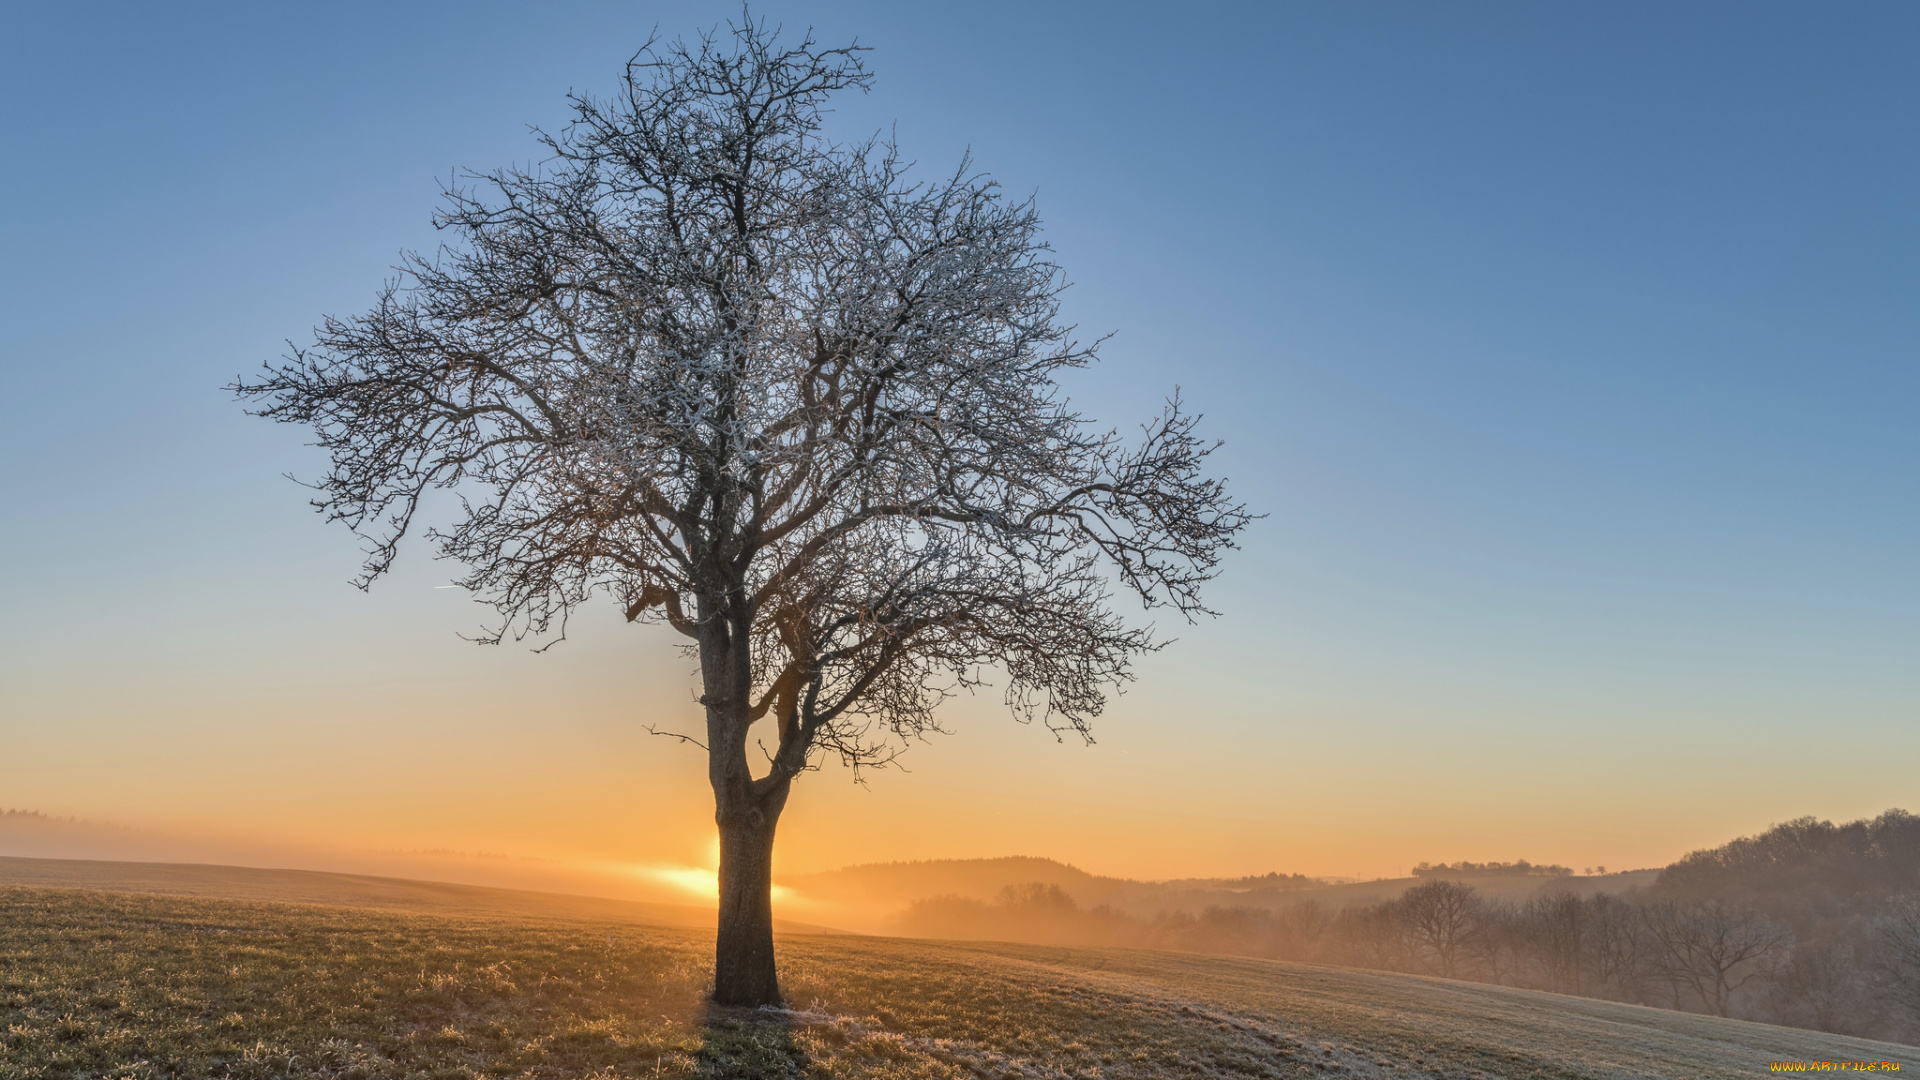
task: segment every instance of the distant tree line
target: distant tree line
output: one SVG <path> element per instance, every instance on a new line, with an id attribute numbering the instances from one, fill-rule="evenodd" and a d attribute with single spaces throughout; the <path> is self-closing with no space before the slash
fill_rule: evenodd
<path id="1" fill-rule="evenodd" d="M 1413 876 L 1438 878 L 1535 876 L 1542 877 L 1571 877 L 1572 869 L 1557 865 L 1535 865 L 1523 859 L 1515 862 L 1498 862 L 1476 863 L 1466 861 L 1434 865 L 1423 861 L 1412 869 Z"/>
<path id="2" fill-rule="evenodd" d="M 1280 891 L 1292 891 L 1323 887 L 1329 882 L 1325 879 L 1299 874 L 1282 874 L 1275 871 L 1262 875 L 1251 875 L 1230 879 L 1208 878 L 1174 879 L 1158 883 L 1164 889 L 1214 889 Z"/>
<path id="3" fill-rule="evenodd" d="M 0 818 L 10 818 L 27 819 L 39 822 L 63 822 L 78 823 L 80 819 L 76 817 L 58 818 L 36 811 L 12 809 L 2 809 L 0 813 Z"/>
<path id="4" fill-rule="evenodd" d="M 1841 826 L 1806 817 L 1680 860 L 1644 890 L 1582 896 L 1552 881 L 1524 902 L 1489 897 L 1453 875 L 1433 874 L 1393 899 L 1338 908 L 1307 898 L 1280 908 L 1217 907 L 1141 920 L 1104 906 L 1084 910 L 1057 885 L 1009 886 L 993 904 L 950 895 L 919 901 L 902 918 L 903 931 L 930 936 L 1011 939 L 1086 946 L 1137 946 L 1337 964 L 1502 984 L 1884 1039 L 1912 1041 L 1920 1034 L 1920 817 L 1895 810 Z"/>

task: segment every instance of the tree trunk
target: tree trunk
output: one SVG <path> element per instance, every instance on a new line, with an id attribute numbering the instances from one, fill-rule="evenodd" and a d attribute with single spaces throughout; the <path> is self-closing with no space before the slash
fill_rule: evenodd
<path id="1" fill-rule="evenodd" d="M 720 845 L 718 917 L 713 1002 L 720 1005 L 753 1007 L 783 1004 L 777 977 L 772 933 L 771 874 L 776 825 L 790 790 L 791 777 L 774 774 L 754 780 L 746 751 L 746 737 L 753 721 L 748 706 L 752 683 L 747 621 L 738 618 L 731 623 L 706 617 L 706 611 L 723 609 L 717 601 L 702 604 L 703 619 L 711 628 L 701 639 L 701 655 L 709 738 L 709 778 L 714 792 Z"/>
<path id="2" fill-rule="evenodd" d="M 777 813 L 766 814 L 757 807 L 744 813 L 720 815 L 719 913 L 713 1000 L 718 1004 L 751 1007 L 782 1004 L 783 999 L 777 981 L 772 931 L 771 892 L 771 863 Z"/>

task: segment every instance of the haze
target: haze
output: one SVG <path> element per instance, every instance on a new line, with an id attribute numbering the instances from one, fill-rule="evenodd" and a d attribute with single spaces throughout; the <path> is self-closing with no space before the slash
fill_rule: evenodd
<path id="1" fill-rule="evenodd" d="M 878 89 L 835 117 L 849 138 L 888 126 L 929 170 L 947 170 L 966 148 L 1014 194 L 1035 193 L 1087 333 L 1115 332 L 1103 365 L 1070 388 L 1087 413 L 1120 424 L 1149 414 L 1174 384 L 1228 441 L 1221 468 L 1265 519 L 1212 593 L 1224 614 L 1146 662 L 1086 748 L 1012 722 L 993 696 L 953 704 L 944 736 L 858 786 L 833 765 L 804 779 L 780 832 L 784 874 L 888 860 L 1036 854 L 1115 876 L 1401 875 L 1418 860 L 1512 860 L 1644 868 L 1805 813 L 1841 821 L 1920 802 L 1920 635 L 1919 220 L 1919 16 L 1910 4 L 1486 6 L 953 7 L 763 3 L 755 11 L 872 46 Z M 0 171 L 0 366 L 7 388 L 0 550 L 0 805 L 152 829 L 203 854 L 372 868 L 380 853 L 487 852 L 564 875 L 620 875 L 696 897 L 712 857 L 711 801 L 700 751 L 643 732 L 695 724 L 690 660 L 605 607 L 545 654 L 460 641 L 483 616 L 419 548 L 368 595 L 350 588 L 357 543 L 315 519 L 283 472 L 320 472 L 298 433 L 250 420 L 218 387 L 306 338 L 321 315 L 363 310 L 401 248 L 431 249 L 438 186 L 454 167 L 486 168 L 533 155 L 525 125 L 559 123 L 568 89 L 603 91 L 654 26 L 678 35 L 736 14 L 729 4 L 577 4 L 554 8 L 338 5 L 316 10 L 13 7 L 0 20 L 9 167 Z"/>

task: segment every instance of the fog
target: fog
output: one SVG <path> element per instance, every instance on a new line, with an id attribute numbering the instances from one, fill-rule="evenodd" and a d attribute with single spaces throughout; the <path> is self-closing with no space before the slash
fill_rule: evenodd
<path id="1" fill-rule="evenodd" d="M 568 861 L 538 855 L 450 849 L 390 849 L 291 842 L 273 843 L 205 831 L 178 830 L 54 816 L 30 810 L 0 809 L 0 857 L 214 865 L 308 870 L 423 880 L 649 902 L 714 906 L 713 869 L 675 864 Z"/>

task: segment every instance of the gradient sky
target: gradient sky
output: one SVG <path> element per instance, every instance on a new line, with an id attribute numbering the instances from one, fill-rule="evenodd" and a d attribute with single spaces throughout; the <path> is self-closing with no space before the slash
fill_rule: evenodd
<path id="1" fill-rule="evenodd" d="M 1221 467 L 1264 519 L 1213 592 L 1223 615 L 1147 661 L 1088 749 L 1012 723 L 990 698 L 951 709 L 953 734 L 857 787 L 836 767 L 802 780 L 781 830 L 780 867 L 798 872 L 878 859 L 1034 853 L 1117 874 L 1398 873 L 1417 860 L 1512 859 L 1645 867 L 1803 813 L 1845 819 L 1920 802 L 1920 10 L 1909 4 L 757 4 L 757 14 L 873 46 L 874 93 L 840 101 L 835 130 L 858 136 L 886 126 L 933 172 L 967 149 L 1015 194 L 1034 193 L 1070 278 L 1069 319 L 1112 338 L 1102 367 L 1069 386 L 1090 414 L 1132 425 L 1177 383 L 1228 445 Z M 563 122 L 567 90 L 605 91 L 654 25 L 671 38 L 737 14 L 733 4 L 107 5 L 13 4 L 0 11 L 0 368 L 7 417 L 0 429 L 0 806 L 303 842 L 478 849 L 586 860 L 698 863 L 710 848 L 711 805 L 699 753 L 639 730 L 697 722 L 688 663 L 663 636 L 596 609 L 550 654 L 460 642 L 481 616 L 419 547 L 368 595 L 351 589 L 357 541 L 318 520 L 283 474 L 321 471 L 299 432 L 251 419 L 218 387 L 308 337 L 321 315 L 363 311 L 401 248 L 430 248 L 438 185 L 455 166 L 486 168 L 534 156 L 526 125 Z"/>

